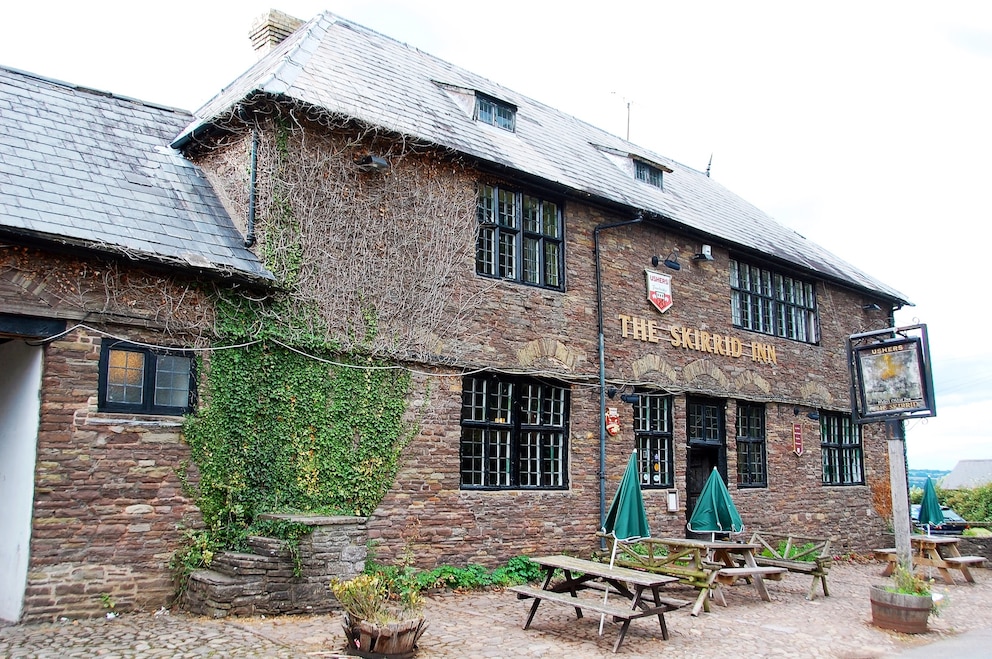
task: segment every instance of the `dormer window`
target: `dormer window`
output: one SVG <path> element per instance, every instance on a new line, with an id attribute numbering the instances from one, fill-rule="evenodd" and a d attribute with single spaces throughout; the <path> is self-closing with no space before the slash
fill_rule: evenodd
<path id="1" fill-rule="evenodd" d="M 515 130 L 515 116 L 516 108 L 509 104 L 496 100 L 494 98 L 476 94 L 475 119 L 481 122 L 512 132 Z"/>
<path id="2" fill-rule="evenodd" d="M 635 175 L 636 179 L 645 182 L 658 188 L 663 190 L 663 169 L 659 168 L 635 159 Z"/>

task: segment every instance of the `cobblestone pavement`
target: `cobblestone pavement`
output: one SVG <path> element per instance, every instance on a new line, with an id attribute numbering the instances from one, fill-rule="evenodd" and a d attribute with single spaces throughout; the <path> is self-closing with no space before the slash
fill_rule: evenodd
<path id="1" fill-rule="evenodd" d="M 727 590 L 728 607 L 712 606 L 712 612 L 693 617 L 684 609 L 667 614 L 671 640 L 663 641 L 655 618 L 633 621 L 617 656 L 611 652 L 618 628 L 608 621 L 602 637 L 598 636 L 598 615 L 576 620 L 570 608 L 542 604 L 530 630 L 521 629 L 529 605 L 504 592 L 449 594 L 429 597 L 426 612 L 430 624 L 420 643 L 418 658 L 453 658 L 570 657 L 582 659 L 605 657 L 769 657 L 788 656 L 869 659 L 889 657 L 935 642 L 961 643 L 963 631 L 985 639 L 992 628 L 992 570 L 974 569 L 978 583 L 936 587 L 946 598 L 940 617 L 930 617 L 931 633 L 916 636 L 884 631 L 871 626 L 868 585 L 882 582 L 880 563 L 837 563 L 828 578 L 832 597 L 804 600 L 811 581 L 805 575 L 789 574 L 781 582 L 767 582 L 773 602 L 761 602 L 753 588 L 743 583 Z M 334 658 L 344 656 L 340 615 L 276 617 L 214 620 L 177 613 L 165 614 L 128 613 L 111 620 L 85 620 L 12 626 L 0 629 L 0 657 L 40 659 L 44 658 L 227 657 Z M 689 599 L 694 591 L 672 588 L 671 594 Z M 983 647 L 973 655 L 953 653 L 957 656 L 988 656 L 992 651 Z"/>

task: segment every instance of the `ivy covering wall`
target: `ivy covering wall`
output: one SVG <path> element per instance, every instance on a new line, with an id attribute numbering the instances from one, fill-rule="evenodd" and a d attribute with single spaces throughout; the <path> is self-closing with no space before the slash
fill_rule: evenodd
<path id="1" fill-rule="evenodd" d="M 185 433 L 200 478 L 194 492 L 212 543 L 220 547 L 242 548 L 259 514 L 269 512 L 319 512 L 325 514 L 368 515 L 374 510 L 394 481 L 401 451 L 416 429 L 415 423 L 404 421 L 410 378 L 404 371 L 388 368 L 367 357 L 353 367 L 332 365 L 266 341 L 246 347 L 216 351 L 210 356 L 204 393 L 207 401 L 198 414 L 186 420 Z"/>
<path id="2" fill-rule="evenodd" d="M 244 549 L 248 535 L 258 533 L 291 539 L 301 529 L 263 528 L 257 516 L 271 512 L 370 515 L 395 481 L 402 449 L 417 431 L 407 412 L 411 376 L 396 364 L 429 362 L 466 321 L 472 300 L 459 294 L 458 275 L 471 271 L 476 233 L 474 178 L 462 163 L 435 149 L 307 109 L 262 101 L 231 116 L 230 132 L 211 144 L 197 143 L 195 159 L 227 201 L 234 217 L 247 217 L 250 197 L 257 203 L 255 252 L 276 279 L 273 287 L 253 294 L 237 289 L 218 293 L 214 348 L 201 362 L 200 409 L 184 425 L 192 460 L 186 481 L 201 510 L 206 528 L 189 534 L 189 546 L 176 557 L 184 571 L 207 562 L 215 549 Z M 356 160 L 368 153 L 383 154 L 392 164 L 387 172 L 365 173 L 355 167 Z"/>

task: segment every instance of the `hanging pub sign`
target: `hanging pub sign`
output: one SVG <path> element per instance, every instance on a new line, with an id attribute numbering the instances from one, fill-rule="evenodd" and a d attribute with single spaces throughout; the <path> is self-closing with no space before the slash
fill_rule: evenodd
<path id="1" fill-rule="evenodd" d="M 606 431 L 611 436 L 617 435 L 621 429 L 618 410 L 618 407 L 608 407 L 606 411 L 605 422 Z"/>
<path id="2" fill-rule="evenodd" d="M 903 328 L 895 328 L 851 336 L 848 343 L 855 397 L 852 403 L 856 420 L 861 423 L 877 420 L 930 417 L 936 414 L 928 347 L 925 324 Z"/>
<path id="3" fill-rule="evenodd" d="M 647 296 L 649 301 L 656 307 L 659 312 L 663 313 L 672 307 L 673 303 L 671 283 L 672 283 L 672 277 L 666 274 L 650 270 L 645 270 L 647 286 Z"/>

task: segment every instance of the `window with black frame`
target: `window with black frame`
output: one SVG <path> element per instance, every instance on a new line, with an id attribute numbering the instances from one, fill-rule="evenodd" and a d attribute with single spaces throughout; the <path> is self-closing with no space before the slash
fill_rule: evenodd
<path id="1" fill-rule="evenodd" d="M 818 319 L 814 284 L 768 269 L 751 265 L 732 259 L 730 263 L 731 306 L 733 324 L 741 328 L 788 339 L 810 343 L 818 342 Z"/>
<path id="2" fill-rule="evenodd" d="M 557 203 L 497 185 L 480 185 L 478 195 L 478 220 L 480 224 L 476 256 L 476 270 L 478 274 L 558 290 L 563 290 L 563 227 L 560 207 Z"/>
<path id="3" fill-rule="evenodd" d="M 822 481 L 824 485 L 864 485 L 862 437 L 859 426 L 853 422 L 852 415 L 829 412 L 820 412 L 822 467 Z"/>
<path id="4" fill-rule="evenodd" d="M 637 451 L 642 488 L 668 488 L 673 486 L 674 480 L 673 436 L 672 429 L 672 396 L 643 393 L 638 393 L 638 399 L 634 406 L 634 423 L 635 447 Z"/>
<path id="5" fill-rule="evenodd" d="M 463 378 L 460 455 L 461 487 L 466 488 L 509 489 L 562 489 L 567 488 L 569 388 L 545 381 L 495 374 L 479 374 Z"/>
<path id="6" fill-rule="evenodd" d="M 195 397 L 195 372 L 193 358 L 179 351 L 145 347 L 123 342 L 106 340 L 102 343 L 99 367 L 98 406 L 99 411 L 111 411 L 147 414 L 182 415 L 192 411 Z"/>
<path id="7" fill-rule="evenodd" d="M 750 403 L 739 403 L 737 409 L 737 457 L 738 487 L 767 487 L 766 444 L 765 405 Z"/>
<path id="8" fill-rule="evenodd" d="M 722 407 L 714 402 L 699 400 L 688 400 L 687 405 L 687 438 L 690 443 L 698 443 L 714 445 L 718 445 L 722 442 L 723 430 L 723 422 Z"/>

